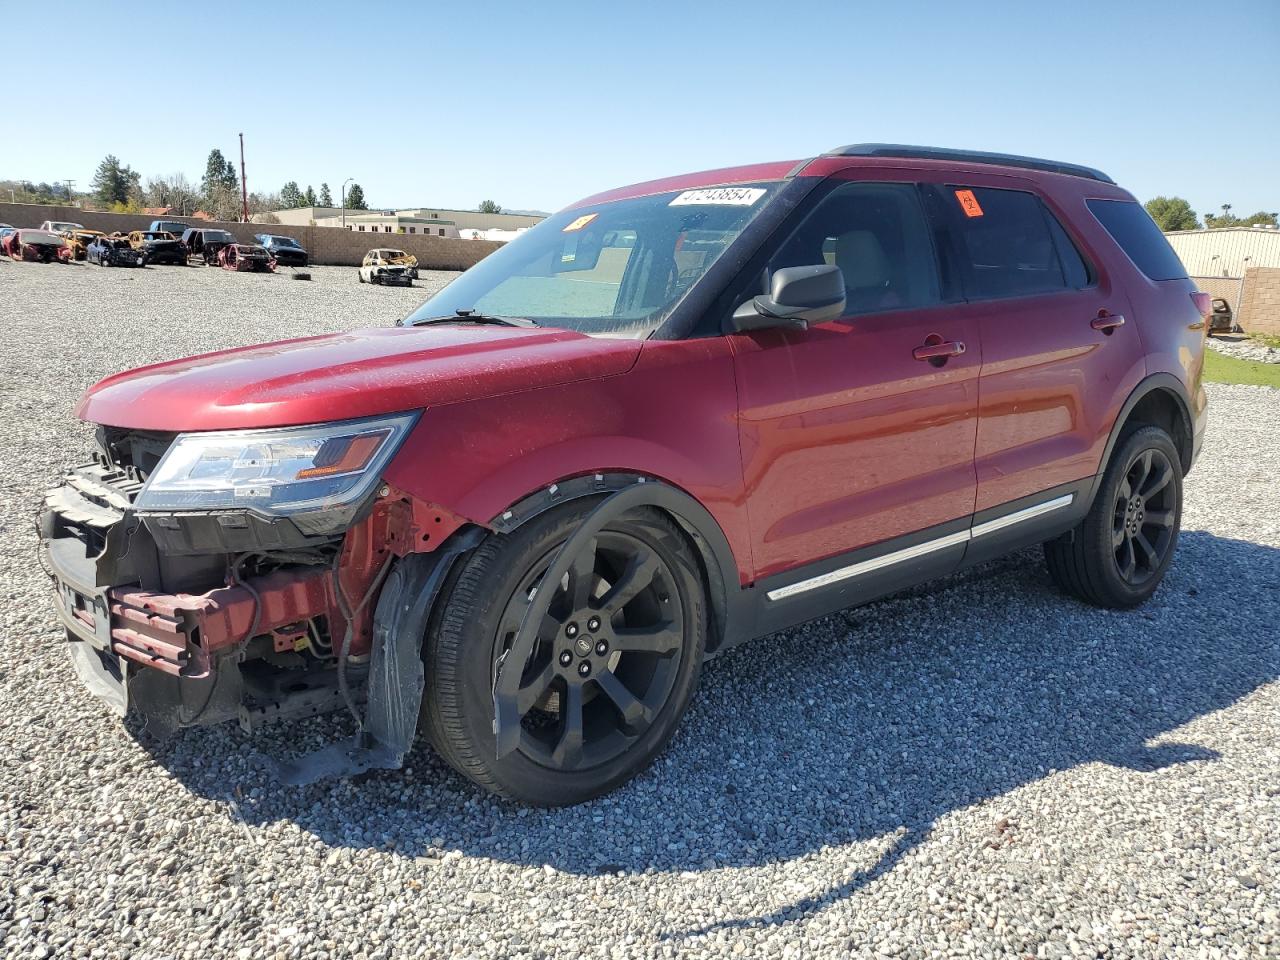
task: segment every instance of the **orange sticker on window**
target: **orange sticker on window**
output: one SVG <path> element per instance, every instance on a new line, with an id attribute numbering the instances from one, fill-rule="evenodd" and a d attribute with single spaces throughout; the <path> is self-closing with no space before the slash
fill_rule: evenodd
<path id="1" fill-rule="evenodd" d="M 977 199 L 972 190 L 965 189 L 955 190 L 955 195 L 963 210 L 966 216 L 970 218 L 982 217 L 984 213 Z"/>
<path id="2" fill-rule="evenodd" d="M 571 222 L 562 229 L 562 232 L 574 232 L 582 229 L 597 217 L 598 213 L 591 213 L 579 217 Z"/>

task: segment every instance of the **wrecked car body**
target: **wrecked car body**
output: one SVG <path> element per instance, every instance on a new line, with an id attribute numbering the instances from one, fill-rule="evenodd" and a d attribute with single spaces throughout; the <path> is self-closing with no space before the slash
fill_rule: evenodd
<path id="1" fill-rule="evenodd" d="M 142 265 L 164 263 L 186 266 L 188 261 L 187 248 L 183 242 L 167 232 L 157 231 L 134 231 L 128 234 L 129 243 L 142 255 Z"/>
<path id="2" fill-rule="evenodd" d="M 219 248 L 217 256 L 219 265 L 225 270 L 240 272 L 275 272 L 276 260 L 261 245 L 233 243 Z"/>
<path id="3" fill-rule="evenodd" d="M 13 259 L 34 262 L 49 263 L 53 262 L 70 263 L 72 256 L 71 249 L 63 238 L 54 233 L 42 230 L 22 229 L 8 235 L 4 240 L 4 252 Z"/>
<path id="4" fill-rule="evenodd" d="M 65 240 L 71 251 L 72 259 L 76 261 L 85 261 L 87 257 L 87 248 L 96 239 L 105 235 L 100 231 L 85 229 L 64 231 L 60 234 Z"/>
<path id="5" fill-rule="evenodd" d="M 126 238 L 111 236 L 99 236 L 87 245 L 85 259 L 87 263 L 94 263 L 104 267 L 135 267 L 144 265 L 142 252 L 134 249 Z"/>

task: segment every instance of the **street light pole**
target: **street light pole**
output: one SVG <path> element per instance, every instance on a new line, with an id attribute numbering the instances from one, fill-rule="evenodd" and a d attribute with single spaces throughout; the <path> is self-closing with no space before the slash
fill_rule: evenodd
<path id="1" fill-rule="evenodd" d="M 341 189 L 341 225 L 345 230 L 345 201 L 346 187 L 348 183 L 352 182 L 353 178 L 347 178 L 343 183 Z"/>

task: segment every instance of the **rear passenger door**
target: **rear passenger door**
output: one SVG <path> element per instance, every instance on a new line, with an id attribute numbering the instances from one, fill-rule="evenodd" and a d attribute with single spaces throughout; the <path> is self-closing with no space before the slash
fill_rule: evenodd
<path id="1" fill-rule="evenodd" d="M 1006 176 L 977 176 L 931 186 L 935 216 L 946 225 L 949 247 L 966 300 L 963 313 L 977 323 L 983 348 L 975 455 L 978 523 L 1045 500 L 1045 493 L 1082 479 L 1097 472 L 1118 396 L 1122 399 L 1143 376 L 1143 353 L 1136 325 L 1124 320 L 1130 306 L 1076 232 L 1066 226 L 1071 220 L 1032 181 Z M 1072 216 L 1089 216 L 1082 201 L 1073 202 Z"/>

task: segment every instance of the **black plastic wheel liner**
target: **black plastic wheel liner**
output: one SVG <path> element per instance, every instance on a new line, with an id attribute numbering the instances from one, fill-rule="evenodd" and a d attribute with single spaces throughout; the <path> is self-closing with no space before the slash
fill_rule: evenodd
<path id="1" fill-rule="evenodd" d="M 365 713 L 354 737 L 333 743 L 312 753 L 287 761 L 267 760 L 279 780 L 290 785 L 302 785 L 332 777 L 352 776 L 374 769 L 399 769 L 415 742 L 425 681 L 421 649 L 428 620 L 443 583 L 457 558 L 475 547 L 483 537 L 484 529 L 472 527 L 452 538 L 443 548 L 429 554 L 412 554 L 398 561 L 383 586 L 375 609 L 373 645 Z"/>

